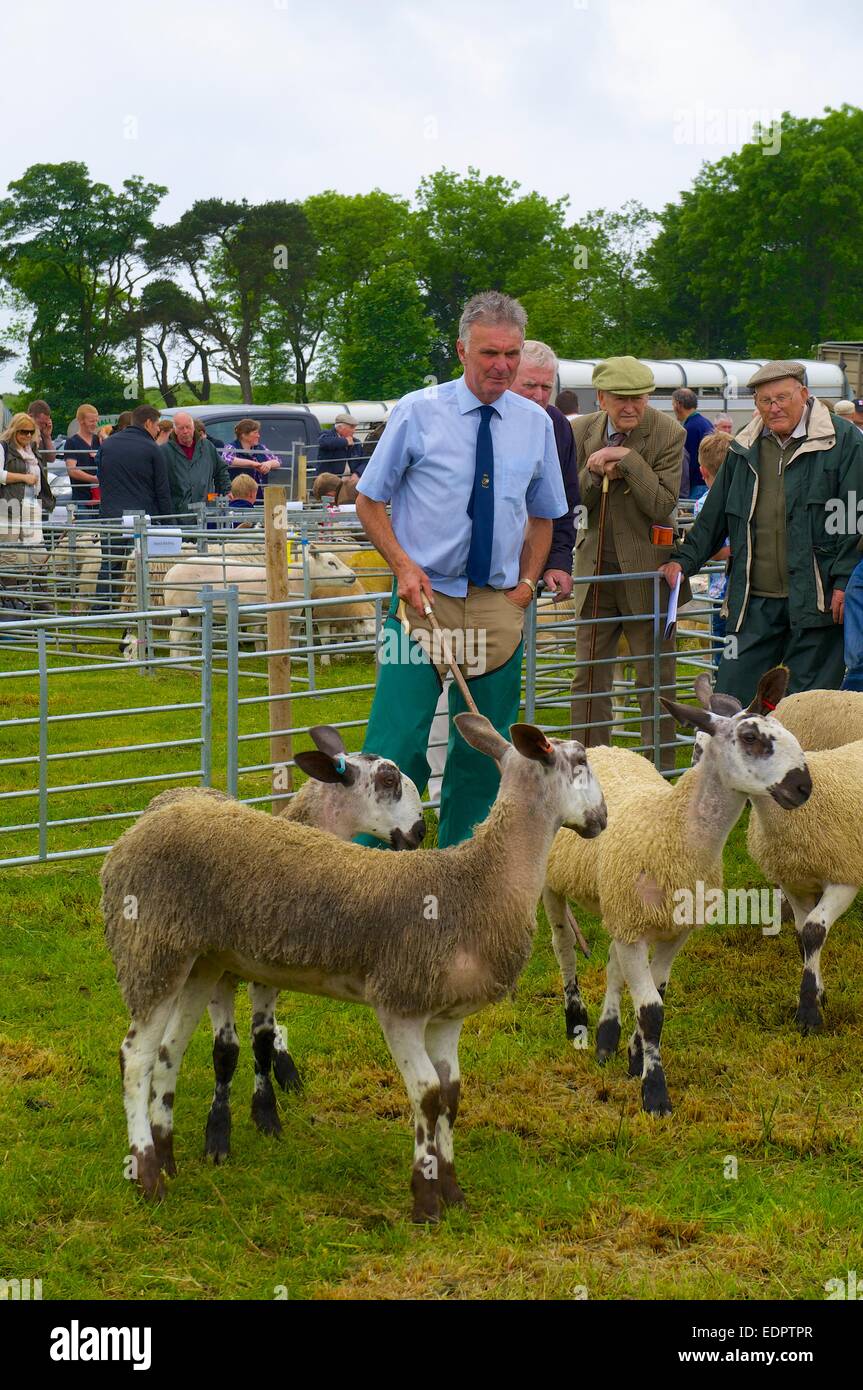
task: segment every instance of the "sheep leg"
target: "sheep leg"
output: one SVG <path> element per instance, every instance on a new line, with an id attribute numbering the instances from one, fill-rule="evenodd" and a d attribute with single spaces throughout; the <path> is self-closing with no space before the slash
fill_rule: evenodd
<path id="1" fill-rule="evenodd" d="M 145 1196 L 160 1199 L 164 1194 L 164 1184 L 150 1126 L 149 1101 L 152 1073 L 164 1033 L 185 980 L 185 974 L 180 983 L 176 983 L 145 1020 L 133 1016 L 119 1052 L 131 1163 L 126 1175 L 137 1181 Z"/>
<path id="2" fill-rule="evenodd" d="M 216 1165 L 229 1156 L 231 1129 L 230 1092 L 239 1052 L 239 1041 L 235 1021 L 235 1001 L 236 977 L 226 973 L 216 982 L 208 1006 L 213 1033 L 213 1065 L 215 1076 L 214 1094 L 206 1124 L 204 1156 L 210 1157 Z"/>
<path id="3" fill-rule="evenodd" d="M 606 974 L 606 990 L 596 1036 L 596 1060 L 602 1066 L 616 1053 L 621 1033 L 620 1010 L 621 993 L 625 982 L 616 951 L 616 944 L 613 939 L 610 943 Z"/>
<path id="4" fill-rule="evenodd" d="M 662 1116 L 672 1113 L 661 1059 L 660 1042 L 664 1013 L 663 1000 L 651 973 L 647 942 L 643 939 L 635 944 L 616 941 L 616 952 L 627 986 L 632 997 L 642 1054 L 642 1107 L 649 1115 Z"/>
<path id="5" fill-rule="evenodd" d="M 408 1018 L 388 1013 L 381 1009 L 376 1011 L 386 1041 L 407 1088 L 414 1119 L 414 1158 L 411 1181 L 413 1201 L 412 1220 L 419 1223 L 436 1223 L 440 1217 L 439 1158 L 436 1141 L 437 1127 L 441 1103 L 441 1086 L 439 1074 L 426 1050 L 425 1037 L 427 1018 Z"/>
<path id="6" fill-rule="evenodd" d="M 542 900 L 552 931 L 552 943 L 563 981 L 566 1036 L 578 1047 L 586 1046 L 588 1018 L 587 1012 L 580 993 L 577 975 L 575 943 L 572 932 L 566 919 L 566 898 L 546 885 L 543 889 Z"/>
<path id="7" fill-rule="evenodd" d="M 664 1004 L 666 988 L 674 958 L 689 936 L 690 932 L 685 931 L 675 938 L 658 942 L 650 962 L 651 975 Z M 640 1078 L 643 1073 L 643 1053 L 641 1037 L 637 1027 L 633 1032 L 628 1045 L 629 1068 L 628 1075 L 633 1078 Z"/>
<path id="8" fill-rule="evenodd" d="M 151 1127 L 156 1157 L 162 1171 L 169 1176 L 177 1174 L 173 1151 L 173 1109 L 178 1074 L 189 1042 L 211 995 L 213 983 L 221 974 L 221 968 L 205 960 L 198 960 L 193 967 L 178 997 L 162 1038 L 153 1070 L 149 1106 Z"/>
<path id="9" fill-rule="evenodd" d="M 426 1049 L 440 1079 L 440 1106 L 435 1136 L 439 1159 L 439 1181 L 440 1199 L 444 1205 L 464 1204 L 465 1197 L 457 1182 L 454 1163 L 453 1130 L 457 1115 L 460 1095 L 460 1074 L 458 1049 L 462 1020 L 431 1020 L 426 1027 Z"/>
<path id="10" fill-rule="evenodd" d="M 823 1023 L 821 1008 L 827 1005 L 820 968 L 820 955 L 829 930 L 838 917 L 854 902 L 858 886 L 832 883 L 827 885 L 817 903 L 807 914 L 801 927 L 795 898 L 787 894 L 795 910 L 795 922 L 804 963 L 796 1021 L 805 1034 Z"/>
<path id="11" fill-rule="evenodd" d="M 275 1005 L 278 997 L 278 989 L 251 982 L 248 987 L 252 1009 L 252 1043 L 254 1058 L 255 1077 L 252 1104 L 252 1118 L 257 1128 L 263 1133 L 279 1138 L 282 1129 L 277 1110 L 275 1094 L 270 1077 L 276 1051 Z M 286 1060 L 280 1060 L 277 1065 L 284 1076 L 296 1075 L 295 1090 L 299 1086 L 299 1077 L 290 1054 L 286 1052 Z"/>

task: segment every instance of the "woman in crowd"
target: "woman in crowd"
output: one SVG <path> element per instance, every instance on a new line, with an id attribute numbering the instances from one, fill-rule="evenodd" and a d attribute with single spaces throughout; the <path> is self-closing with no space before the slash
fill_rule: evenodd
<path id="1" fill-rule="evenodd" d="M 95 406 L 86 403 L 79 406 L 76 412 L 76 432 L 66 439 L 63 449 L 64 458 L 71 483 L 72 499 L 77 505 L 90 505 L 92 498 L 91 488 L 98 487 L 99 478 L 96 471 L 98 450 L 101 442 L 98 437 L 99 412 Z"/>
<path id="2" fill-rule="evenodd" d="M 253 477 L 258 486 L 257 496 L 260 501 L 263 496 L 263 486 L 267 476 L 272 469 L 280 467 L 278 457 L 260 443 L 260 422 L 250 418 L 243 418 L 235 426 L 236 443 L 228 445 L 223 450 L 222 457 L 234 477 L 241 473 L 246 473 Z"/>
<path id="3" fill-rule="evenodd" d="M 19 607 L 9 591 L 32 588 L 32 575 L 45 567 L 47 560 L 42 531 L 41 511 L 53 512 L 55 501 L 44 465 L 34 448 L 38 428 L 32 417 L 24 413 L 17 413 L 0 437 L 0 601 L 4 606 Z"/>

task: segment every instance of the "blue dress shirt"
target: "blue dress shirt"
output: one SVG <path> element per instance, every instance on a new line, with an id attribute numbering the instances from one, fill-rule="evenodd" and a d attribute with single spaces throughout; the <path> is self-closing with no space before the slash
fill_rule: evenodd
<path id="1" fill-rule="evenodd" d="M 450 596 L 463 598 L 467 592 L 466 567 L 472 527 L 467 511 L 474 480 L 477 435 L 481 404 L 461 378 L 411 393 L 397 403 L 357 488 L 374 501 L 392 502 L 391 517 L 395 537 L 411 559 L 427 573 L 435 589 Z M 489 585 L 494 588 L 512 588 L 518 583 L 520 558 L 528 516 L 555 519 L 566 514 L 567 505 L 551 419 L 540 406 L 508 390 L 493 403 L 491 431 L 494 454 L 494 528 Z"/>

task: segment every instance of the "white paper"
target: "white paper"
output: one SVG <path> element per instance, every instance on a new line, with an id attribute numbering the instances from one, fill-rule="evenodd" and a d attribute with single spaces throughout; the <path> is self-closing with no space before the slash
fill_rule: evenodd
<path id="1" fill-rule="evenodd" d="M 135 517 L 130 514 L 124 514 L 122 518 L 122 528 L 125 530 L 130 530 L 134 528 L 135 522 Z M 149 524 L 151 520 L 150 514 L 145 514 L 144 521 Z"/>
<path id="2" fill-rule="evenodd" d="M 668 639 L 676 622 L 678 604 L 682 575 L 678 575 L 677 579 L 673 588 L 669 599 L 666 624 L 664 634 L 664 640 Z"/>
<path id="3" fill-rule="evenodd" d="M 68 510 L 66 506 L 60 505 L 56 505 L 48 520 L 51 525 L 66 525 L 68 518 Z"/>
<path id="4" fill-rule="evenodd" d="M 160 527 L 148 529 L 147 536 L 148 555 L 153 556 L 167 556 L 180 555 L 182 551 L 182 533 L 180 527 Z"/>

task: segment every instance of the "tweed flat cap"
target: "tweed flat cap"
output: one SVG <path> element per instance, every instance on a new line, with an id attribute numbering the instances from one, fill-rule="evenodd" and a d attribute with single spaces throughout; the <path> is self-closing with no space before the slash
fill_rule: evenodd
<path id="1" fill-rule="evenodd" d="M 791 377 L 803 384 L 805 377 L 805 369 L 801 363 L 795 361 L 775 360 L 767 363 L 756 371 L 747 383 L 748 387 L 753 389 L 781 379 Z"/>
<path id="2" fill-rule="evenodd" d="M 597 390 L 608 391 L 618 395 L 642 395 L 650 392 L 654 387 L 654 377 L 652 371 L 635 357 L 629 356 L 619 356 L 606 359 L 593 368 L 592 383 Z"/>
<path id="3" fill-rule="evenodd" d="M 335 417 L 334 423 L 357 426 L 360 422 L 348 412 L 340 412 Z"/>

